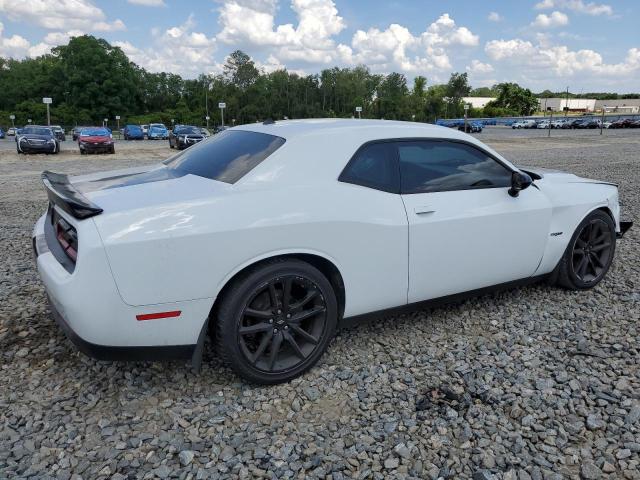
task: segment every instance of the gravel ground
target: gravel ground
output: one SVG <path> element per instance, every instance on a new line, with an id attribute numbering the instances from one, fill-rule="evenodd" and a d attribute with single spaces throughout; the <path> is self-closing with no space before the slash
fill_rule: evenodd
<path id="1" fill-rule="evenodd" d="M 640 479 L 640 382 L 638 324 L 640 313 L 639 225 L 640 131 L 553 132 L 550 141 L 543 132 L 489 128 L 479 137 L 518 164 L 559 168 L 590 177 L 620 183 L 624 214 L 637 224 L 619 245 L 610 275 L 592 292 L 569 292 L 544 286 L 534 286 L 491 295 L 447 307 L 420 311 L 342 330 L 319 365 L 303 377 L 283 386 L 259 387 L 243 384 L 221 364 L 209 347 L 201 374 L 194 374 L 186 364 L 111 363 L 94 361 L 78 353 L 51 319 L 31 254 L 30 231 L 47 202 L 37 176 L 44 169 L 78 173 L 158 161 L 170 154 L 165 142 L 118 143 L 116 155 L 79 157 L 70 141 L 59 156 L 19 156 L 13 150 L 12 140 L 0 141 L 0 250 L 4 252 L 0 267 L 0 477 L 75 478 L 418 478 L 530 479 L 581 478 Z"/>

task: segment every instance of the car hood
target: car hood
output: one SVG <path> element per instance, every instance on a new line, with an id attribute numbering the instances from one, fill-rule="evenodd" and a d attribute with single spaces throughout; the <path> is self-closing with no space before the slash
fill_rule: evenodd
<path id="1" fill-rule="evenodd" d="M 518 166 L 518 168 L 525 172 L 534 174 L 546 182 L 555 184 L 560 183 L 583 183 L 600 184 L 616 186 L 617 188 L 618 185 L 614 183 L 591 179 L 580 177 L 574 174 L 553 169 L 549 169 L 533 167 Z"/>
<path id="2" fill-rule="evenodd" d="M 92 142 L 103 143 L 111 141 L 111 137 L 105 136 L 81 136 L 79 141 L 86 142 Z"/>
<path id="3" fill-rule="evenodd" d="M 170 169 L 163 165 L 154 165 L 80 176 L 69 178 L 74 188 L 90 201 L 102 209 L 103 213 L 96 218 L 97 222 L 102 217 L 112 214 L 128 214 L 134 222 L 141 215 L 153 215 L 170 206 L 179 206 L 185 203 L 210 199 L 218 193 L 228 190 L 232 185 Z"/>
<path id="4" fill-rule="evenodd" d="M 22 134 L 18 136 L 22 139 L 35 140 L 43 140 L 45 141 L 53 139 L 53 137 L 47 135 L 27 134 Z"/>

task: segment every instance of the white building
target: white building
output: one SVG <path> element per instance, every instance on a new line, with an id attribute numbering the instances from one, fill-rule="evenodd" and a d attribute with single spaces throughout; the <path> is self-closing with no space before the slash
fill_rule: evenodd
<path id="1" fill-rule="evenodd" d="M 605 110 L 605 113 L 636 114 L 640 113 L 640 99 L 621 99 L 617 100 L 596 100 L 595 109 L 599 111 Z"/>
<path id="2" fill-rule="evenodd" d="M 462 101 L 466 104 L 470 104 L 472 108 L 485 108 L 486 104 L 497 99 L 493 97 L 463 97 Z"/>
<path id="3" fill-rule="evenodd" d="M 567 106 L 569 111 L 586 112 L 591 112 L 595 111 L 596 101 L 595 99 L 557 98 L 538 98 L 539 108 L 542 111 L 547 111 L 550 107 L 552 111 L 563 111 Z"/>

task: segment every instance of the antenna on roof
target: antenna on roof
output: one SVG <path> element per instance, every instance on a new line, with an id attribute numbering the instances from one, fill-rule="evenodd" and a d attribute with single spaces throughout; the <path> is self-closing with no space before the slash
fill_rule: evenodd
<path id="1" fill-rule="evenodd" d="M 275 121 L 273 119 L 269 118 L 267 119 L 263 122 L 263 125 L 268 125 L 275 124 Z"/>

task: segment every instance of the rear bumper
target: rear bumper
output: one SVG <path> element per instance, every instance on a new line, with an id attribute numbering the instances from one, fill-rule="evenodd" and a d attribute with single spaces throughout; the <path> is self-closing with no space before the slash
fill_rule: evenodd
<path id="1" fill-rule="evenodd" d="M 49 305 L 53 317 L 58 325 L 68 338 L 76 347 L 81 352 L 88 356 L 99 360 L 122 361 L 153 361 L 183 359 L 191 359 L 197 345 L 146 346 L 112 346 L 100 345 L 89 342 L 80 337 L 71 327 L 56 308 L 50 298 Z"/>
<path id="2" fill-rule="evenodd" d="M 153 305 L 135 306 L 126 304 L 120 296 L 111 273 L 106 255 L 93 221 L 88 219 L 76 224 L 80 241 L 78 261 L 72 272 L 64 268 L 53 253 L 56 245 L 49 245 L 53 240 L 45 232 L 47 216 L 43 215 L 36 224 L 32 236 L 32 242 L 37 268 L 48 297 L 52 315 L 65 334 L 80 351 L 94 358 L 102 360 L 166 360 L 191 358 L 196 348 L 201 330 L 208 316 L 212 303 L 208 301 L 187 301 Z M 138 316 L 142 314 L 153 314 L 168 311 L 181 311 L 178 317 L 139 321 Z"/>

